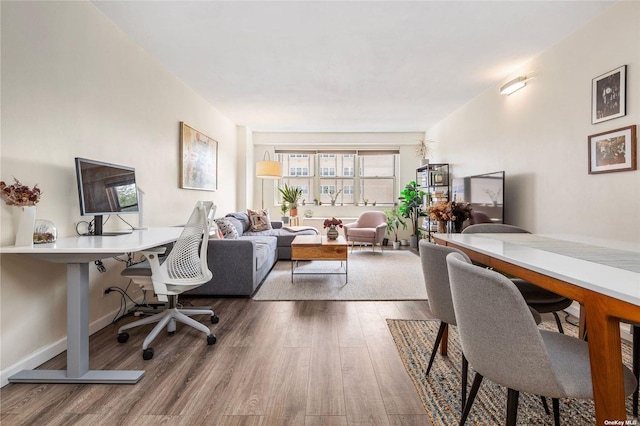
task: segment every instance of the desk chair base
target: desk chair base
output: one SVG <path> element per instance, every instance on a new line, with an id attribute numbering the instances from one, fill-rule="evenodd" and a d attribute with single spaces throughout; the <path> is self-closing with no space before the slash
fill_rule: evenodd
<path id="1" fill-rule="evenodd" d="M 155 315 L 138 320 L 120 327 L 118 331 L 118 343 L 126 343 L 130 335 L 125 331 L 132 328 L 158 322 L 145 339 L 142 346 L 144 360 L 149 360 L 153 358 L 154 352 L 149 346 L 154 339 L 158 336 L 162 329 L 166 326 L 169 333 L 175 333 L 177 321 L 201 331 L 207 335 L 207 344 L 212 345 L 216 343 L 217 338 L 205 325 L 200 323 L 189 317 L 189 315 L 210 315 L 212 324 L 218 323 L 219 319 L 211 309 L 182 309 L 174 308 L 176 296 L 170 296 L 169 305 L 171 306 L 164 311 Z"/>

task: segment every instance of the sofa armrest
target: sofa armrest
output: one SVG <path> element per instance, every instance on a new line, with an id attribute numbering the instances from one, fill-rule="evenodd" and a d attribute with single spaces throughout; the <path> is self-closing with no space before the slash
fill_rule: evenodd
<path id="1" fill-rule="evenodd" d="M 273 229 L 279 229 L 283 228 L 283 222 L 281 221 L 271 221 L 271 225 Z"/>

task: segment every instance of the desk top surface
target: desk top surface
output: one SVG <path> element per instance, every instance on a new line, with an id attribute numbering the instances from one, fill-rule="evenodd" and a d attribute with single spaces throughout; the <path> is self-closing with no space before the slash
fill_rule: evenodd
<path id="1" fill-rule="evenodd" d="M 434 239 L 456 244 L 469 249 L 578 286 L 640 306 L 640 244 L 635 243 L 572 235 L 508 234 L 434 234 Z"/>
<path id="2" fill-rule="evenodd" d="M 100 254 L 118 254 L 126 252 L 135 252 L 173 242 L 179 237 L 182 231 L 181 227 L 154 227 L 143 230 L 135 230 L 131 233 L 111 236 L 80 236 L 59 238 L 56 242 L 23 247 L 9 246 L 0 247 L 0 254 L 24 254 L 29 255 L 93 253 Z"/>

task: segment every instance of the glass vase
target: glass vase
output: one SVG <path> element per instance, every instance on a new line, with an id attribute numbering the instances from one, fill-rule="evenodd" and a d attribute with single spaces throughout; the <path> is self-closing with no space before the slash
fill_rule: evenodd
<path id="1" fill-rule="evenodd" d="M 335 225 L 331 225 L 327 231 L 327 238 L 330 240 L 335 240 L 338 238 L 339 234 L 337 229 Z"/>

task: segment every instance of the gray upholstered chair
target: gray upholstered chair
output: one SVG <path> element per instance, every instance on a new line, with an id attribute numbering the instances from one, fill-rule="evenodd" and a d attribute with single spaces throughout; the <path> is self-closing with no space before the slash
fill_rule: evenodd
<path id="1" fill-rule="evenodd" d="M 157 323 L 145 339 L 142 346 L 144 361 L 153 358 L 154 350 L 149 346 L 165 326 L 170 333 L 176 331 L 176 321 L 192 327 L 206 334 L 208 345 L 213 345 L 217 340 L 208 327 L 189 317 L 193 315 L 209 315 L 212 323 L 218 323 L 218 318 L 212 310 L 204 308 L 187 309 L 179 308 L 177 304 L 178 295 L 202 285 L 211 280 L 212 276 L 207 264 L 207 256 L 208 244 L 206 244 L 216 208 L 211 201 L 200 201 L 196 205 L 188 221 L 170 253 L 161 264 L 158 257 L 165 252 L 166 247 L 142 251 L 148 261 L 150 268 L 131 267 L 124 270 L 121 275 L 128 277 L 145 291 L 153 291 L 160 302 L 168 302 L 168 308 L 157 314 L 133 322 L 120 327 L 118 331 L 118 342 L 124 343 L 130 338 L 126 330 L 148 324 Z"/>
<path id="2" fill-rule="evenodd" d="M 378 243 L 382 246 L 382 242 L 387 229 L 386 217 L 385 213 L 380 211 L 367 211 L 360 214 L 360 215 L 356 222 L 345 224 L 343 227 L 346 240 L 352 243 L 352 251 L 354 242 L 371 243 L 373 251 Z"/>
<path id="3" fill-rule="evenodd" d="M 513 279 L 513 281 L 520 291 L 528 305 L 540 313 L 553 313 L 558 329 L 562 334 L 564 332 L 560 318 L 557 312 L 562 311 L 570 306 L 573 302 L 573 300 L 547 290 L 521 279 Z M 513 225 L 489 223 L 482 223 L 469 226 L 462 231 L 463 234 L 476 233 L 529 233 L 529 231 Z"/>
<path id="4" fill-rule="evenodd" d="M 451 253 L 458 253 L 470 262 L 467 256 L 455 248 L 429 243 L 425 238 L 419 241 L 419 251 L 430 311 L 434 317 L 440 320 L 439 328 L 425 375 L 428 376 L 444 334 L 450 324 L 456 326 L 456 320 L 449 283 L 449 278 L 446 260 L 447 255 Z M 467 380 L 467 369 L 468 365 L 463 354 L 462 359 L 462 401 L 463 405 L 466 396 Z M 537 323 L 541 322 L 540 315 L 532 309 L 531 312 Z"/>
<path id="5" fill-rule="evenodd" d="M 517 409 L 519 392 L 551 397 L 553 401 L 554 423 L 559 425 L 559 398 L 593 399 L 588 345 L 585 341 L 558 333 L 540 330 L 531 318 L 527 304 L 513 282 L 499 273 L 471 264 L 465 257 L 453 252 L 447 259 L 452 297 L 462 349 L 469 363 L 476 372 L 462 415 L 460 424 L 464 424 L 471 409 L 478 390 L 484 377 L 508 389 L 507 398 L 507 425 L 515 425 L 517 420 Z M 630 395 L 638 382 L 632 372 L 623 365 L 625 391 Z"/>

